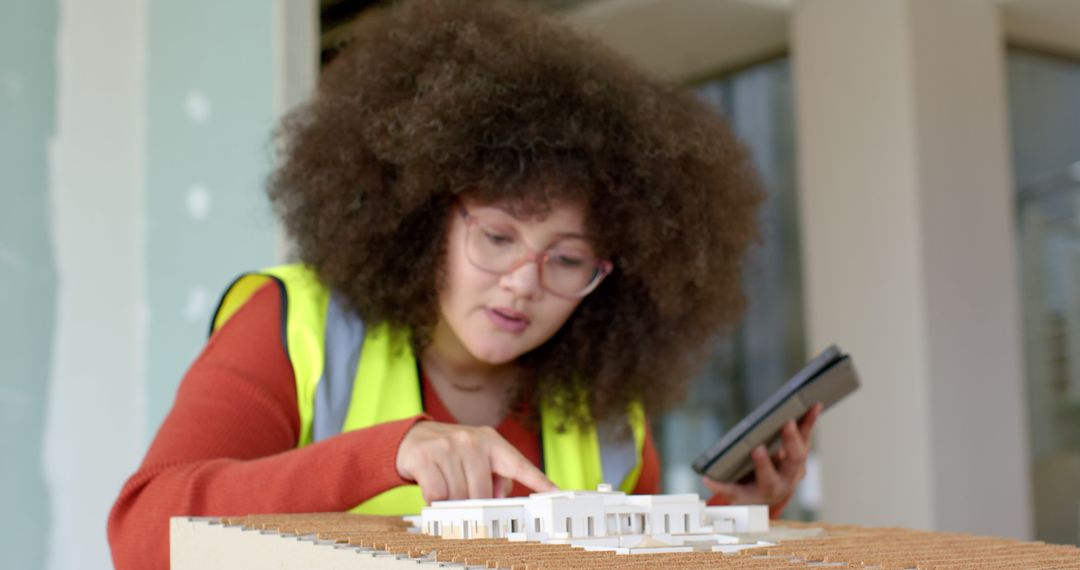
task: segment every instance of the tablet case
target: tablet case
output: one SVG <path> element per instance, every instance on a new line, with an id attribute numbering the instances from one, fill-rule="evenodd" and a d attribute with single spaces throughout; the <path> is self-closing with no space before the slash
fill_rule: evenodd
<path id="1" fill-rule="evenodd" d="M 851 358 L 833 345 L 815 358 L 782 386 L 762 404 L 725 434 L 712 446 L 695 460 L 693 467 L 697 472 L 722 482 L 738 482 L 754 470 L 751 453 L 758 444 L 766 444 L 771 454 L 776 452 L 781 445 L 780 429 L 789 420 L 801 418 L 815 403 L 822 402 L 827 409 L 857 388 L 859 383 Z"/>

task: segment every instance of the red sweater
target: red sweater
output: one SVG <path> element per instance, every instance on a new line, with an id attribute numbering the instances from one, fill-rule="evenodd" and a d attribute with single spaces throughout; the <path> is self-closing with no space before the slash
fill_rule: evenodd
<path id="1" fill-rule="evenodd" d="M 168 568 L 168 521 L 170 516 L 208 516 L 268 513 L 345 511 L 392 487 L 408 484 L 396 472 L 396 453 L 407 430 L 420 419 L 457 423 L 425 380 L 422 384 L 426 414 L 342 434 L 296 449 L 300 426 L 292 368 L 280 339 L 281 307 L 276 285 L 269 284 L 260 289 L 210 340 L 183 379 L 173 407 L 153 441 L 140 468 L 124 485 L 108 519 L 108 535 L 114 563 L 117 569 Z M 539 435 L 509 417 L 495 429 L 537 466 L 541 461 Z M 642 470 L 634 493 L 652 494 L 659 493 L 659 462 L 651 431 L 647 429 Z M 511 496 L 525 496 L 531 491 L 515 481 Z"/>

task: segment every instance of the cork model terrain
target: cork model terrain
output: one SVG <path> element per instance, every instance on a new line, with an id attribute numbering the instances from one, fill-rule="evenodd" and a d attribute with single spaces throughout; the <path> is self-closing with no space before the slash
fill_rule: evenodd
<path id="1" fill-rule="evenodd" d="M 171 557 L 174 570 L 267 568 L 321 570 L 325 569 L 468 568 L 542 569 L 723 568 L 754 569 L 821 567 L 848 567 L 894 569 L 982 569 L 1013 568 L 1080 569 L 1080 549 L 1073 546 L 897 528 L 873 528 L 775 521 L 768 532 L 745 538 L 770 542 L 775 545 L 747 548 L 734 553 L 707 551 L 646 554 L 620 554 L 610 551 L 591 551 L 565 544 L 544 544 L 495 538 L 451 539 L 421 534 L 411 523 L 399 518 L 330 513 L 210 518 L 174 517 L 171 530 Z"/>

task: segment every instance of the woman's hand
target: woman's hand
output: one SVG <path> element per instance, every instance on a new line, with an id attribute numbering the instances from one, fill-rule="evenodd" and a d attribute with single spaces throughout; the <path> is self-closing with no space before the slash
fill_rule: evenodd
<path id="1" fill-rule="evenodd" d="M 420 486 L 426 503 L 439 500 L 463 499 L 504 498 L 509 492 L 515 480 L 539 493 L 558 489 L 545 475 L 492 428 L 485 426 L 477 427 L 420 420 L 407 432 L 399 447 L 396 462 L 397 471 L 402 478 L 414 481 Z"/>
<path id="2" fill-rule="evenodd" d="M 764 446 L 760 445 L 751 452 L 755 470 L 752 480 L 746 483 L 721 483 L 706 476 L 703 480 L 705 485 L 709 490 L 734 504 L 765 504 L 776 507 L 785 503 L 792 495 L 796 486 L 805 476 L 810 439 L 812 429 L 823 408 L 822 404 L 818 403 L 805 415 L 797 426 L 793 420 L 784 425 L 781 431 L 782 439 L 782 447 L 772 459 Z"/>

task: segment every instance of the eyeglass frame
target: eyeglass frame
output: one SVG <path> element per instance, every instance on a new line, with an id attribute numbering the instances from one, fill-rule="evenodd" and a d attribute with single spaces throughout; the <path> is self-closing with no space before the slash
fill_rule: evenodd
<path id="1" fill-rule="evenodd" d="M 475 262 L 468 253 L 469 232 L 477 225 L 481 223 L 480 219 L 468 212 L 464 205 L 459 202 L 458 209 L 466 225 L 465 239 L 465 257 L 476 269 L 495 275 L 503 275 L 513 272 L 526 263 L 533 262 L 537 263 L 538 282 L 544 290 L 558 297 L 566 299 L 581 299 L 592 293 L 607 276 L 611 274 L 614 268 L 614 263 L 606 259 L 598 259 L 597 269 L 588 285 L 578 293 L 574 295 L 566 295 L 553 290 L 544 283 L 543 274 L 543 266 L 551 257 L 551 247 L 538 251 L 530 247 L 522 239 L 520 245 L 525 250 L 525 254 L 521 259 L 517 260 L 507 269 L 503 271 L 496 271 L 482 267 Z"/>

